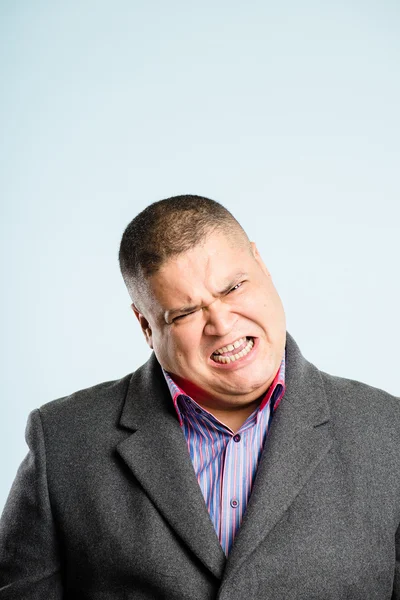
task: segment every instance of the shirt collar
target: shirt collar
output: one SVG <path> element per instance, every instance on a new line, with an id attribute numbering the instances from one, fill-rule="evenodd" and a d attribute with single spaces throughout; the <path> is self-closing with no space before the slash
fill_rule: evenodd
<path id="1" fill-rule="evenodd" d="M 284 355 L 277 373 L 276 373 L 275 377 L 263 398 L 257 410 L 257 414 L 263 411 L 273 397 L 272 411 L 275 411 L 283 396 L 285 391 L 285 355 Z M 214 420 L 214 417 L 205 409 L 199 405 L 176 383 L 168 372 L 163 369 L 162 370 L 167 383 L 179 421 L 181 428 L 183 425 L 183 415 L 178 402 L 179 397 L 183 396 L 190 399 L 193 404 L 206 413 L 208 413 Z"/>

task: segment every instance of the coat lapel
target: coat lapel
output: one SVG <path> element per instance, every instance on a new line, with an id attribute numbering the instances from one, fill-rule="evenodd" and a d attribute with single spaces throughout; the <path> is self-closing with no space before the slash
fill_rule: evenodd
<path id="1" fill-rule="evenodd" d="M 185 439 L 176 415 L 167 386 L 158 363 L 153 355 L 148 362 L 132 376 L 120 422 L 122 426 L 135 432 L 118 445 L 117 450 L 155 506 L 181 539 L 216 577 L 221 578 L 226 560 L 207 510 L 190 458 Z"/>
<path id="2" fill-rule="evenodd" d="M 286 391 L 273 419 L 269 435 L 257 473 L 248 507 L 227 563 L 226 576 L 239 568 L 282 517 L 313 473 L 317 466 L 331 448 L 332 444 L 329 426 L 329 412 L 320 372 L 302 357 L 298 348 L 292 338 L 288 334 L 286 349 Z"/>

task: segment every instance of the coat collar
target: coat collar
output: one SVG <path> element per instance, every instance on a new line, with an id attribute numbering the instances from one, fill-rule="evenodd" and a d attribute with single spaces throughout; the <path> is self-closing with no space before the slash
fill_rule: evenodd
<path id="1" fill-rule="evenodd" d="M 330 414 L 320 371 L 313 365 L 304 359 L 292 337 L 287 333 L 286 354 L 286 389 L 285 394 L 274 416 L 262 458 L 259 464 L 247 510 L 232 549 L 227 566 L 226 575 L 237 569 L 265 538 L 283 516 L 307 482 L 320 462 L 329 451 L 332 445 L 329 423 Z"/>
<path id="2" fill-rule="evenodd" d="M 120 454 L 156 507 L 183 541 L 210 571 L 218 578 L 222 577 L 226 559 L 213 526 L 190 459 L 185 438 L 176 415 L 168 388 L 157 360 L 153 354 L 148 362 L 132 375 L 120 421 L 122 426 L 135 432 L 118 445 L 117 449 Z"/>
<path id="3" fill-rule="evenodd" d="M 329 412 L 321 376 L 319 370 L 304 359 L 292 337 L 287 333 L 286 354 L 286 391 L 274 417 L 264 453 L 259 465 L 247 511 L 227 562 L 218 540 L 193 469 L 184 436 L 178 421 L 167 385 L 154 355 L 132 375 L 119 425 L 132 431 L 131 435 L 118 445 L 118 451 L 157 508 L 182 540 L 216 577 L 221 578 L 226 565 L 226 575 L 239 567 L 269 533 L 294 500 L 332 444 L 329 432 Z"/>

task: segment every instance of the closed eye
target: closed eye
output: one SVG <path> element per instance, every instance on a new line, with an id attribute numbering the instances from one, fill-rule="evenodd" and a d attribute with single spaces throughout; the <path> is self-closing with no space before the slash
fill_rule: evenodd
<path id="1" fill-rule="evenodd" d="M 175 322 L 184 318 L 185 317 L 187 317 L 189 315 L 194 314 L 194 311 L 186 313 L 185 313 L 181 315 L 174 317 L 173 322 Z"/>

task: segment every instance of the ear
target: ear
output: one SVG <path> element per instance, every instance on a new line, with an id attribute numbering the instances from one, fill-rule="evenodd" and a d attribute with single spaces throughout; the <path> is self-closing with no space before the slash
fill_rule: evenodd
<path id="1" fill-rule="evenodd" d="M 263 261 L 256 245 L 253 241 L 250 244 L 252 253 L 256 261 L 265 274 L 269 277 L 271 277 L 269 270 L 268 270 Z"/>
<path id="2" fill-rule="evenodd" d="M 142 313 L 138 310 L 136 306 L 135 306 L 132 302 L 131 307 L 141 327 L 142 331 L 149 346 L 153 349 L 152 336 L 152 332 L 149 323 Z"/>

